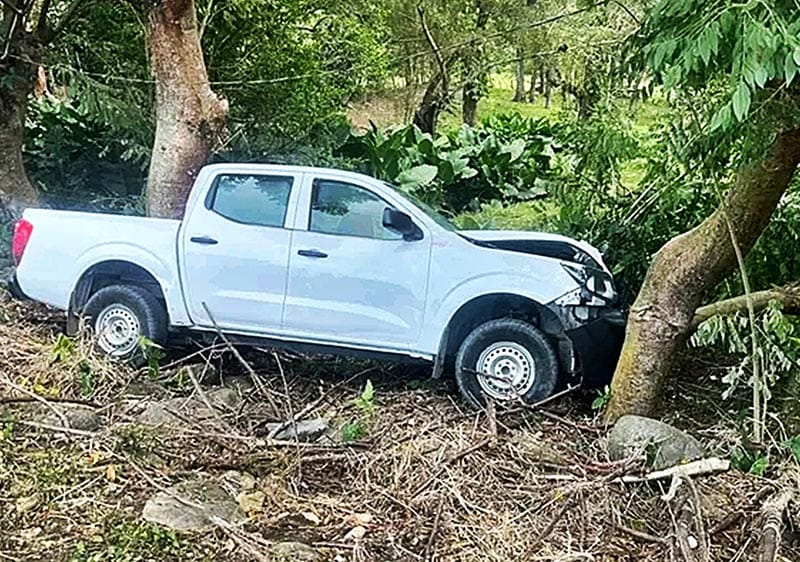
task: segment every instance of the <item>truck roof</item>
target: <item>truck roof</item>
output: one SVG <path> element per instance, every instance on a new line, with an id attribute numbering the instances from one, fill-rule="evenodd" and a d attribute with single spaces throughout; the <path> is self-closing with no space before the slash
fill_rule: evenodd
<path id="1" fill-rule="evenodd" d="M 218 163 L 206 165 L 203 169 L 216 173 L 225 172 L 236 173 L 273 172 L 296 173 L 321 173 L 344 176 L 357 177 L 373 180 L 376 178 L 362 173 L 333 168 L 276 164 L 256 163 Z"/>

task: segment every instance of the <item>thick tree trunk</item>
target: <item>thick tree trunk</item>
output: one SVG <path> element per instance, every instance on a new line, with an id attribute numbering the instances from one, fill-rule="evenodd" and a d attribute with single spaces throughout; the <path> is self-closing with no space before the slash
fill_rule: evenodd
<path id="1" fill-rule="evenodd" d="M 207 161 L 211 150 L 218 142 L 224 131 L 227 114 L 227 103 L 216 96 L 210 86 L 201 48 L 193 0 L 159 0 L 148 9 L 149 43 L 152 70 L 156 83 L 156 132 L 148 179 L 147 200 L 147 211 L 150 216 L 176 218 L 182 215 L 187 198 L 197 173 Z"/>
<path id="2" fill-rule="evenodd" d="M 751 249 L 767 224 L 774 209 L 793 178 L 800 159 L 800 129 L 778 135 L 763 161 L 740 172 L 734 185 L 725 196 L 719 209 L 695 228 L 671 240 L 656 255 L 649 269 L 640 292 L 630 312 L 624 345 L 611 387 L 611 398 L 606 414 L 607 421 L 613 421 L 625 414 L 653 414 L 663 383 L 679 351 L 683 348 L 698 307 L 705 295 L 735 269 L 737 263 L 729 229 L 729 225 L 738 244 L 745 255 Z"/>
<path id="3" fill-rule="evenodd" d="M 0 83 L 5 82 L 7 86 L 0 86 L 0 212 L 5 211 L 13 215 L 18 214 L 24 207 L 38 204 L 37 194 L 25 170 L 22 153 L 25 119 L 28 97 L 32 92 L 36 82 L 37 70 L 36 66 L 25 61 L 30 59 L 39 60 L 40 49 L 29 35 L 13 38 L 10 56 L 0 62 Z"/>
<path id="4" fill-rule="evenodd" d="M 528 95 L 528 101 L 531 103 L 535 103 L 536 99 L 537 89 L 537 77 L 539 77 L 541 72 L 542 65 L 541 61 L 534 58 L 532 62 L 531 80 Z"/>
<path id="5" fill-rule="evenodd" d="M 513 101 L 518 102 L 525 102 L 525 67 L 524 50 L 519 46 L 516 50 L 517 61 L 516 59 L 516 73 L 515 92 Z"/>

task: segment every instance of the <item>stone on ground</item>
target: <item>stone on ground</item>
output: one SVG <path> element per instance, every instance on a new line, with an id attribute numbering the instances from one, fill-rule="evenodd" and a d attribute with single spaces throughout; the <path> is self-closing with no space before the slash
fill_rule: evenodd
<path id="1" fill-rule="evenodd" d="M 199 477 L 194 479 L 181 482 L 165 491 L 160 491 L 146 502 L 142 515 L 145 520 L 179 531 L 196 531 L 206 529 L 212 525 L 211 518 L 216 517 L 232 523 L 246 518 L 239 508 L 238 502 L 217 482 L 210 478 Z"/>
<path id="2" fill-rule="evenodd" d="M 705 452 L 702 446 L 695 438 L 672 426 L 658 420 L 636 415 L 621 416 L 608 435 L 608 452 L 611 460 L 620 460 L 639 455 L 644 456 L 651 467 L 658 470 L 705 457 Z"/>
<path id="3" fill-rule="evenodd" d="M 313 548 L 305 544 L 298 542 L 280 542 L 270 546 L 268 552 L 270 562 L 317 562 L 322 560 L 320 553 Z"/>

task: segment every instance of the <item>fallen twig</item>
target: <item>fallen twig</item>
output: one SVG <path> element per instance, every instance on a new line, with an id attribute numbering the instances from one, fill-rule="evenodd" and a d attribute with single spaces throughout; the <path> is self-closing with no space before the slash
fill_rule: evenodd
<path id="1" fill-rule="evenodd" d="M 70 428 L 70 424 L 65 414 L 53 406 L 49 401 L 35 393 L 28 390 L 14 383 L 7 377 L 3 376 L 1 382 L 13 389 L 24 394 L 30 398 L 42 404 L 57 416 L 62 421 L 62 425 L 66 428 Z"/>
<path id="2" fill-rule="evenodd" d="M 617 478 L 613 482 L 632 483 L 643 482 L 675 477 L 686 477 L 727 471 L 730 467 L 730 461 L 714 457 L 710 457 L 687 463 L 648 473 L 642 476 L 634 476 L 630 475 Z"/>
<path id="3" fill-rule="evenodd" d="M 783 515 L 794 496 L 794 492 L 791 486 L 786 486 L 777 494 L 768 501 L 765 504 L 761 511 L 763 518 L 762 532 L 759 547 L 759 562 L 775 562 L 780 546 L 782 530 Z"/>
<path id="4" fill-rule="evenodd" d="M 648 542 L 662 544 L 668 544 L 667 539 L 653 535 L 652 534 L 634 529 L 621 524 L 616 524 L 615 528 L 623 532 L 641 540 Z"/>
<path id="5" fill-rule="evenodd" d="M 246 369 L 249 375 L 260 394 L 266 398 L 276 415 L 280 415 L 280 411 L 271 394 L 252 367 L 244 358 L 238 350 L 224 334 L 220 328 L 206 303 L 202 302 L 201 304 L 208 315 L 216 332 L 243 367 Z"/>
<path id="6" fill-rule="evenodd" d="M 475 444 L 459 451 L 443 462 L 435 473 L 426 481 L 422 485 L 418 487 L 411 497 L 413 499 L 420 495 L 424 491 L 445 471 L 446 467 L 469 455 L 491 443 L 493 437 L 487 437 Z"/>

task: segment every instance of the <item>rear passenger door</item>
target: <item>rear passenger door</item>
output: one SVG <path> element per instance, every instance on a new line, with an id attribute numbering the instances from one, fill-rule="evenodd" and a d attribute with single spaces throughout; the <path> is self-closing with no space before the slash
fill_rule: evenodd
<path id="1" fill-rule="evenodd" d="M 183 227 L 182 239 L 183 275 L 187 303 L 192 319 L 197 325 L 210 327 L 214 324 L 205 309 L 204 302 L 220 327 L 230 330 L 267 333 L 281 329 L 292 231 L 286 227 L 296 207 L 296 194 L 302 174 L 282 173 L 267 174 L 249 173 L 222 173 L 215 178 L 204 202 L 195 206 Z"/>

